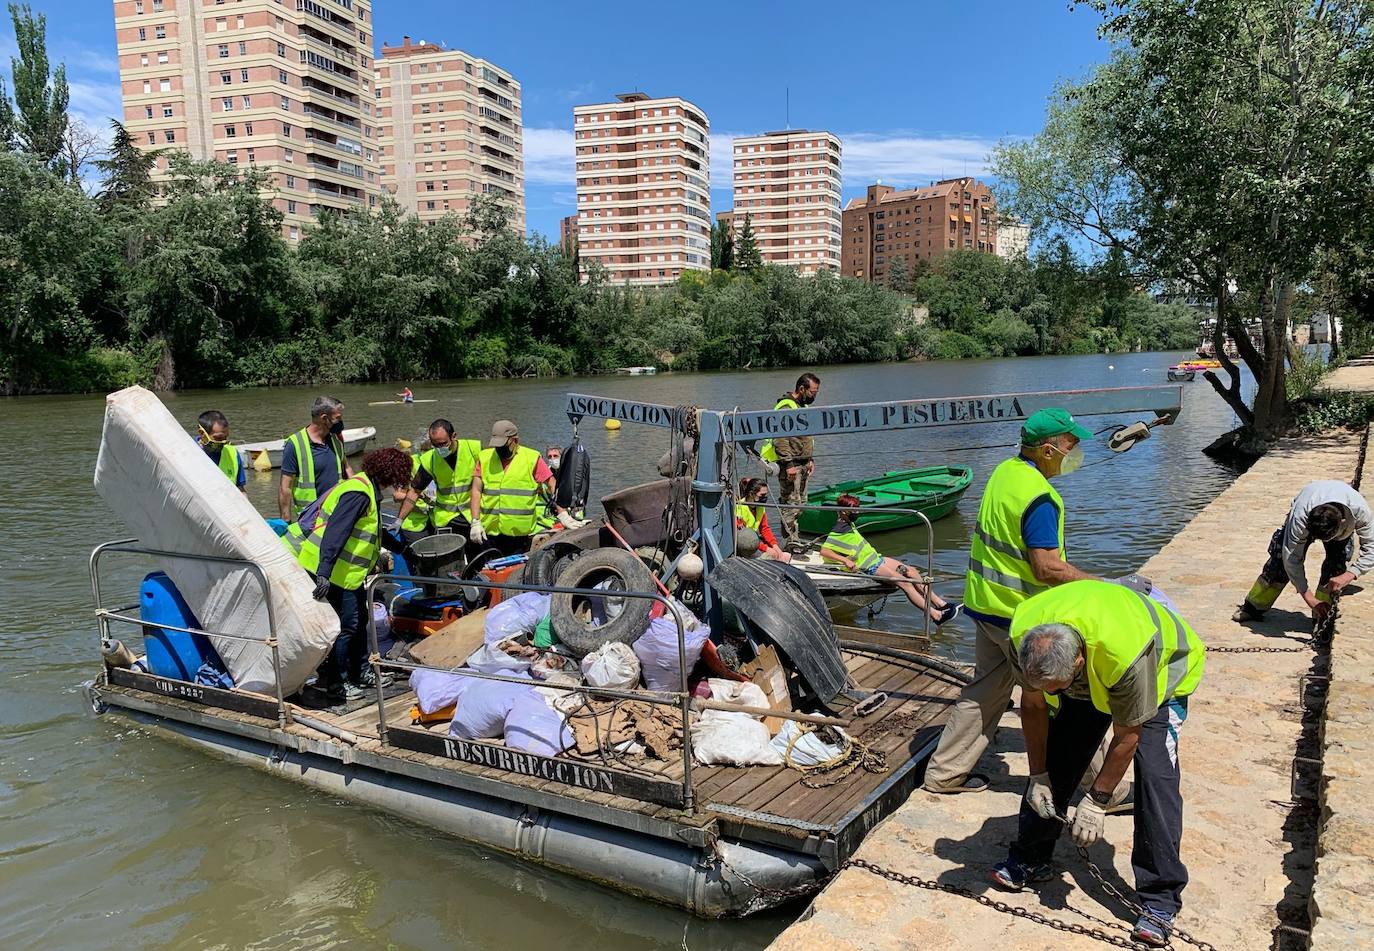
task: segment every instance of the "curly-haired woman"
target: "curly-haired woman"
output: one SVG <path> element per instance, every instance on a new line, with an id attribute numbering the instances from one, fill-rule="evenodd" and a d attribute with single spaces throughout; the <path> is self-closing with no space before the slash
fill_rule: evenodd
<path id="1" fill-rule="evenodd" d="M 340 634 L 319 672 L 328 699 L 338 702 L 360 699 L 364 687 L 376 685 L 372 669 L 364 664 L 368 610 L 364 583 L 379 561 L 381 547 L 401 552 L 403 541 L 381 528 L 380 505 L 383 494 L 406 489 L 412 476 L 409 456 L 394 448 L 383 448 L 365 456 L 359 473 L 338 483 L 327 494 L 306 508 L 283 539 L 315 581 L 314 598 L 328 601 L 340 617 Z"/>

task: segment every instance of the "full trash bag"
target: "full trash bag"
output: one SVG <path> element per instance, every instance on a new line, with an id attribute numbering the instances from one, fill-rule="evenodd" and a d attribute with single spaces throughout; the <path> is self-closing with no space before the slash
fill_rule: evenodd
<path id="1" fill-rule="evenodd" d="M 657 691 L 678 691 L 681 686 L 681 667 L 679 661 L 678 628 L 671 612 L 650 621 L 647 630 L 631 646 L 640 664 L 645 684 L 649 689 Z M 672 610 L 683 620 L 686 670 L 691 671 L 699 660 L 705 641 L 709 638 L 710 628 L 675 601 Z"/>
<path id="2" fill-rule="evenodd" d="M 524 675 L 529 673 L 531 664 L 529 659 L 513 656 L 502 648 L 503 641 L 484 644 L 469 656 L 464 666 L 484 673 L 508 675 Z"/>
<path id="3" fill-rule="evenodd" d="M 631 689 L 638 685 L 640 677 L 640 663 L 634 651 L 629 645 L 619 642 L 609 642 L 584 657 L 581 663 L 581 670 L 586 683 L 591 686 L 615 689 Z"/>
<path id="4" fill-rule="evenodd" d="M 846 753 L 852 745 L 843 730 L 835 728 L 839 742 L 830 743 L 823 741 L 815 729 L 808 729 L 798 722 L 789 720 L 784 722 L 778 733 L 771 741 L 771 745 L 783 759 L 785 764 L 794 767 L 813 767 L 829 762 Z"/>
<path id="5" fill-rule="evenodd" d="M 518 700 L 526 698 L 542 706 L 544 702 L 532 686 L 496 681 L 474 680 L 472 685 L 462 691 L 449 732 L 453 736 L 464 739 L 499 738 L 504 734 L 506 719 Z"/>
<path id="6" fill-rule="evenodd" d="M 418 706 L 423 714 L 432 714 L 456 703 L 466 689 L 479 680 L 459 674 L 427 669 L 418 669 L 413 671 L 409 680 L 409 686 L 416 693 Z"/>
<path id="7" fill-rule="evenodd" d="M 532 692 L 532 696 L 520 696 L 513 703 L 504 723 L 505 742 L 507 747 L 543 756 L 557 756 L 572 746 L 574 742 L 572 731 L 567 727 L 562 715 L 550 708 L 543 698 Z"/>
<path id="8" fill-rule="evenodd" d="M 484 623 L 484 641 L 488 644 L 494 644 L 503 640 L 524 634 L 532 635 L 540 621 L 549 615 L 551 595 L 530 591 L 502 601 L 487 611 Z"/>
<path id="9" fill-rule="evenodd" d="M 782 765 L 783 757 L 770 743 L 770 734 L 762 719 L 740 712 L 705 710 L 692 730 L 692 749 L 695 760 L 704 765 L 729 765 L 738 766 L 761 765 Z M 710 679 L 714 699 L 739 705 L 766 708 L 769 704 L 761 688 L 752 683 L 741 683 L 720 679 Z"/>

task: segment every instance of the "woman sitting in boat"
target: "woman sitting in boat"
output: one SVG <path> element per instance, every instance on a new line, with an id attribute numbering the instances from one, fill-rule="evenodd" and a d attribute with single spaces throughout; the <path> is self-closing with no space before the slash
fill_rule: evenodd
<path id="1" fill-rule="evenodd" d="M 833 529 L 823 542 L 820 553 L 824 560 L 840 563 L 846 570 L 892 580 L 914 606 L 930 614 L 931 620 L 938 625 L 949 622 L 962 612 L 962 604 L 958 602 L 947 602 L 931 589 L 926 597 L 920 586 L 923 580 L 917 570 L 895 559 L 883 556 L 867 542 L 854 525 L 861 501 L 853 495 L 844 494 L 835 501 L 843 509 L 837 513 L 837 520 Z"/>
<path id="2" fill-rule="evenodd" d="M 791 561 L 791 556 L 782 550 L 768 523 L 764 506 L 768 499 L 768 483 L 764 480 L 748 476 L 740 481 L 738 501 L 735 506 L 736 528 L 751 528 L 759 538 L 757 556 L 785 562 Z"/>

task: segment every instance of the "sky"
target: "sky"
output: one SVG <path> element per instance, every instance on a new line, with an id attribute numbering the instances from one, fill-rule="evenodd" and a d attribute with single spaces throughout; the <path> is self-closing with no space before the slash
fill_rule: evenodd
<path id="1" fill-rule="evenodd" d="M 830 130 L 843 140 L 843 199 L 860 195 L 875 181 L 906 188 L 957 175 L 984 176 L 987 150 L 999 140 L 1034 135 L 1042 124 L 1046 102 L 1058 80 L 1080 77 L 1108 51 L 1096 34 L 1100 19 L 1088 9 L 1070 9 L 1065 0 L 918 0 L 847 3 L 806 0 L 702 0 L 669 8 L 620 2 L 549 0 L 477 4 L 438 0 L 373 0 L 376 43 L 399 44 L 404 34 L 483 57 L 512 72 L 522 86 L 528 227 L 556 240 L 559 219 L 576 211 L 571 117 L 573 105 L 612 100 L 617 93 L 638 89 L 655 96 L 680 95 L 704 109 L 712 130 L 712 212 L 731 207 L 730 138 L 791 127 Z M 120 110 L 111 0 L 29 0 L 35 11 L 48 13 L 49 58 L 67 64 L 73 113 L 103 130 Z M 16 48 L 7 16 L 0 31 L 0 60 L 8 87 L 8 60 Z"/>

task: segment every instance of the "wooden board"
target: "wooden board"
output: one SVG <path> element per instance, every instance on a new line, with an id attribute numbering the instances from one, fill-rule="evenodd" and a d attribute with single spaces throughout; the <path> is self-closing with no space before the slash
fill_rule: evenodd
<path id="1" fill-rule="evenodd" d="M 740 672 L 748 678 L 763 691 L 768 701 L 769 708 L 790 713 L 793 709 L 787 683 L 787 673 L 781 662 L 776 647 L 770 644 L 759 649 L 754 659 L 741 666 Z M 764 717 L 763 721 L 767 727 L 770 735 L 776 735 L 782 727 L 784 721 L 777 717 Z"/>
<path id="2" fill-rule="evenodd" d="M 462 616 L 410 648 L 410 652 L 417 662 L 426 666 L 444 669 L 450 669 L 461 666 L 473 652 L 483 645 L 486 609 L 484 608 Z"/>

